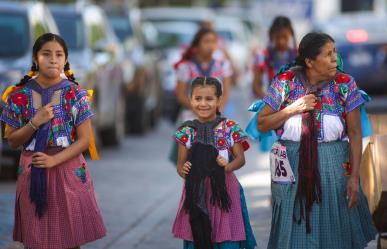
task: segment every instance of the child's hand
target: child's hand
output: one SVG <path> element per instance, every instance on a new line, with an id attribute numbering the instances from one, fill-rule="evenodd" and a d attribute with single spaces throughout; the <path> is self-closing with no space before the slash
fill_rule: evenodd
<path id="1" fill-rule="evenodd" d="M 38 153 L 34 153 L 32 157 L 32 163 L 35 167 L 40 168 L 51 168 L 55 166 L 56 164 L 54 157 L 41 152 L 36 152 Z"/>
<path id="2" fill-rule="evenodd" d="M 43 124 L 47 123 L 49 121 L 54 117 L 53 109 L 53 105 L 54 104 L 50 103 L 46 105 L 38 109 L 38 110 L 32 120 L 33 124 L 39 127 L 40 126 Z"/>
<path id="3" fill-rule="evenodd" d="M 226 168 L 224 167 L 226 167 L 228 163 L 227 161 L 223 156 L 219 155 L 218 155 L 217 159 L 216 159 L 219 166 Z"/>
<path id="4" fill-rule="evenodd" d="M 184 178 L 185 178 L 185 176 L 189 174 L 192 164 L 188 161 L 186 161 L 183 165 L 181 169 L 180 169 L 178 173 L 180 173 L 178 174 Z"/>

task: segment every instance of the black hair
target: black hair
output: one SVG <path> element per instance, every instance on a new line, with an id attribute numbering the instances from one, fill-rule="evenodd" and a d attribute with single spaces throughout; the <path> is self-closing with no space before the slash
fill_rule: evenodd
<path id="1" fill-rule="evenodd" d="M 192 81 L 191 86 L 191 95 L 192 95 L 193 90 L 195 87 L 202 86 L 214 86 L 216 90 L 215 94 L 218 98 L 222 96 L 222 85 L 219 79 L 218 79 L 214 77 L 197 77 Z"/>
<path id="2" fill-rule="evenodd" d="M 33 46 L 32 56 L 36 59 L 38 53 L 44 45 L 48 42 L 55 41 L 59 43 L 63 49 L 65 54 L 65 59 L 67 60 L 68 58 L 68 49 L 66 44 L 64 40 L 59 35 L 51 33 L 46 33 L 37 38 Z M 32 62 L 32 65 L 29 73 L 23 77 L 17 85 L 17 86 L 21 86 L 27 83 L 39 70 L 38 65 L 34 62 Z M 73 82 L 78 85 L 79 84 L 75 81 L 75 77 L 74 75 L 70 69 L 70 65 L 68 61 L 67 61 L 65 65 L 64 67 L 64 71 L 67 78 Z"/>
<path id="3" fill-rule="evenodd" d="M 307 58 L 312 59 L 316 59 L 316 58 L 321 52 L 321 48 L 329 42 L 335 42 L 333 38 L 329 35 L 325 33 L 313 32 L 305 35 L 302 39 L 299 45 L 298 54 L 296 58 L 296 65 L 301 66 L 305 68 L 306 66 L 305 59 Z"/>
<path id="4" fill-rule="evenodd" d="M 196 33 L 190 45 L 183 53 L 181 58 L 174 66 L 175 68 L 179 67 L 177 66 L 183 62 L 183 61 L 192 59 L 195 55 L 196 51 L 195 50 L 199 45 L 200 42 L 204 36 L 210 33 L 215 35 L 216 37 L 217 35 L 217 34 L 213 29 L 205 27 L 201 27 Z"/>
<path id="5" fill-rule="evenodd" d="M 296 48 L 296 41 L 294 29 L 293 30 L 292 24 L 289 18 L 285 16 L 277 16 L 273 21 L 269 29 L 269 37 L 270 41 L 272 41 L 274 33 L 280 32 L 281 30 L 286 29 L 290 31 L 291 35 L 292 35 L 294 48 Z"/>

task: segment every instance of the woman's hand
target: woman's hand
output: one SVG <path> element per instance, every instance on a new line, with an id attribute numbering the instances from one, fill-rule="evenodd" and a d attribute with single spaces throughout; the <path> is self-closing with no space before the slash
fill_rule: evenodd
<path id="1" fill-rule="evenodd" d="M 313 94 L 308 94 L 296 100 L 295 102 L 288 106 L 288 107 L 293 115 L 298 114 L 302 114 L 300 113 L 307 112 L 313 110 L 317 102 L 316 101 L 317 99 L 315 95 Z"/>
<path id="2" fill-rule="evenodd" d="M 359 178 L 351 175 L 347 183 L 347 193 L 346 193 L 348 200 L 348 208 L 354 208 L 357 204 L 359 200 Z"/>
<path id="3" fill-rule="evenodd" d="M 54 116 L 53 109 L 53 105 L 54 104 L 50 103 L 46 105 L 38 109 L 38 110 L 35 115 L 31 121 L 33 124 L 34 125 L 38 127 L 46 123 L 51 120 Z"/>
<path id="4" fill-rule="evenodd" d="M 188 161 L 186 161 L 181 168 L 181 169 L 178 170 L 179 175 L 184 178 L 189 174 L 192 164 Z"/>
<path id="5" fill-rule="evenodd" d="M 41 152 L 36 152 L 38 153 L 34 153 L 32 157 L 32 163 L 35 167 L 40 168 L 51 168 L 55 166 L 56 166 L 56 161 L 54 157 Z"/>

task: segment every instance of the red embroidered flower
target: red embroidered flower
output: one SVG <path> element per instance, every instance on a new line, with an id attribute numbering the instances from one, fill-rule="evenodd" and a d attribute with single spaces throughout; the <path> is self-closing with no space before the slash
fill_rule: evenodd
<path id="1" fill-rule="evenodd" d="M 74 99 L 75 99 L 75 93 L 73 89 L 71 89 L 64 95 L 66 96 L 64 96 L 67 101 Z"/>
<path id="2" fill-rule="evenodd" d="M 227 121 L 226 125 L 229 127 L 236 125 L 235 124 L 235 122 L 231 120 Z"/>
<path id="3" fill-rule="evenodd" d="M 223 138 L 218 138 L 217 144 L 219 145 L 217 146 L 224 146 L 226 144 L 226 140 Z"/>
<path id="4" fill-rule="evenodd" d="M 333 89 L 335 93 L 339 93 L 340 91 L 340 87 L 337 83 L 336 85 L 334 85 Z"/>
<path id="5" fill-rule="evenodd" d="M 28 103 L 28 98 L 24 93 L 20 92 L 16 93 L 12 96 L 12 99 L 13 103 L 19 106 L 26 106 Z"/>
<path id="6" fill-rule="evenodd" d="M 187 135 L 183 135 L 180 139 L 183 143 L 187 143 L 188 141 L 188 136 Z"/>
<path id="7" fill-rule="evenodd" d="M 68 112 L 71 110 L 71 105 L 68 103 L 67 102 L 64 106 L 65 111 Z"/>
<path id="8" fill-rule="evenodd" d="M 336 77 L 335 81 L 338 83 L 349 83 L 350 79 L 351 79 L 347 74 L 341 73 Z"/>
<path id="9" fill-rule="evenodd" d="M 240 133 L 238 132 L 234 132 L 232 135 L 233 139 L 236 140 L 240 138 Z"/>
<path id="10" fill-rule="evenodd" d="M 294 75 L 295 74 L 291 71 L 286 71 L 288 72 L 285 72 L 279 75 L 278 78 L 281 81 L 289 80 L 293 79 Z"/>

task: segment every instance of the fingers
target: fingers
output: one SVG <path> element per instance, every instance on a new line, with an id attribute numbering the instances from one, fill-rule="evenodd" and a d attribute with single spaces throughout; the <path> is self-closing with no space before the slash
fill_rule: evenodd
<path id="1" fill-rule="evenodd" d="M 357 191 L 352 190 L 352 189 L 353 188 L 349 187 L 347 192 L 348 204 L 348 208 L 353 208 L 357 205 L 359 198 L 359 192 Z"/>
<path id="2" fill-rule="evenodd" d="M 192 166 L 192 165 L 191 163 L 187 161 L 186 164 L 185 162 L 182 168 L 181 173 L 185 175 L 188 175 Z"/>

